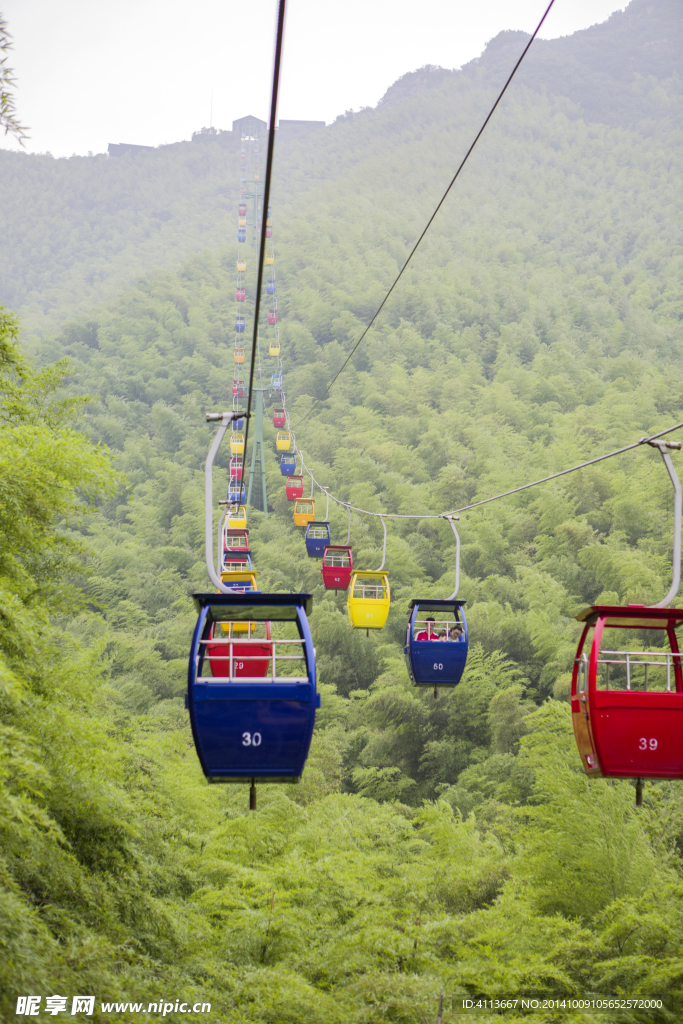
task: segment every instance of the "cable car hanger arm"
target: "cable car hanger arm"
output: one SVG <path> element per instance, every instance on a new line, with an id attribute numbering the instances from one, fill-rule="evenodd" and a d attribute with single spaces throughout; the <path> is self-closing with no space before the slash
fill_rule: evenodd
<path id="1" fill-rule="evenodd" d="M 671 604 L 678 592 L 680 581 L 681 553 L 681 532 L 683 500 L 680 481 L 666 448 L 675 448 L 680 450 L 682 442 L 660 441 L 650 441 L 646 442 L 659 450 L 674 488 L 674 529 L 672 585 L 665 598 L 657 604 L 651 607 L 664 608 Z"/>

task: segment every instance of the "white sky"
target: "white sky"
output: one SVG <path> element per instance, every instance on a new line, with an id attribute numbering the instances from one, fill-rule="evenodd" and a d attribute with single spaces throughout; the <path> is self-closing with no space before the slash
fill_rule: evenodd
<path id="1" fill-rule="evenodd" d="M 9 60 L 18 80 L 16 103 L 19 120 L 31 128 L 26 150 L 62 156 L 106 151 L 108 141 L 154 145 L 186 139 L 211 120 L 217 128 L 231 128 L 233 119 L 252 113 L 267 121 L 277 0 L 102 0 L 0 0 L 14 43 Z M 279 116 L 330 121 L 347 109 L 374 105 L 399 75 L 427 64 L 456 68 L 480 54 L 486 42 L 503 29 L 533 30 L 548 0 L 353 0 L 288 0 Z M 624 9 L 625 0 L 556 0 L 541 35 L 551 39 L 605 20 L 613 11 Z M 0 135 L 0 148 L 17 149 L 15 141 Z"/>

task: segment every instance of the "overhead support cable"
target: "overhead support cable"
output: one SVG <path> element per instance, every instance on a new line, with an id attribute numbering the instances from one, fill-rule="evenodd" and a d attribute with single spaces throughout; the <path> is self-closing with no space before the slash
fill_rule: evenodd
<path id="1" fill-rule="evenodd" d="M 313 405 L 300 423 L 305 423 L 315 410 L 325 398 L 338 378 L 344 370 L 374 324 L 400 280 L 440 210 L 503 97 L 507 89 L 541 28 L 555 1 L 551 0 L 536 28 L 528 41 L 504 85 L 436 207 L 378 308 L 344 362 L 327 386 L 324 393 Z"/>
<path id="2" fill-rule="evenodd" d="M 263 199 L 263 211 L 261 219 L 256 292 L 255 297 L 254 320 L 248 391 L 246 407 L 250 411 L 257 349 L 258 329 L 264 266 L 267 220 L 267 213 L 269 206 L 275 136 L 275 128 L 284 32 L 285 8 L 286 0 L 279 0 L 270 114 Z M 249 419 L 246 420 L 244 457 L 246 466 Z"/>
<path id="3" fill-rule="evenodd" d="M 459 513 L 464 512 L 550 481 L 645 445 L 651 445 L 660 438 L 683 427 L 683 422 L 679 423 L 651 436 L 643 437 L 638 441 L 569 468 L 471 504 L 453 510 L 435 514 L 401 514 L 366 510 L 339 499 L 317 481 L 309 468 L 302 465 L 302 470 L 309 474 L 313 483 L 338 505 L 349 511 L 349 523 L 351 510 L 366 515 L 383 519 L 430 520 L 457 517 Z M 681 442 L 664 442 L 665 447 L 680 448 Z M 302 451 L 296 449 L 300 456 Z M 654 447 L 660 447 L 655 443 Z"/>

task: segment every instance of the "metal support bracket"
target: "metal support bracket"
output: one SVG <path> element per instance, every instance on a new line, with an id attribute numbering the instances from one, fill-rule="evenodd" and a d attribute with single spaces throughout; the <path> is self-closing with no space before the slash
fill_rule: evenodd
<path id="1" fill-rule="evenodd" d="M 459 574 L 460 552 L 461 545 L 458 532 L 453 521 L 453 516 L 448 515 L 444 517 L 449 522 L 454 534 L 456 541 L 456 553 L 455 576 L 455 588 L 452 594 L 446 600 L 454 600 L 458 594 L 459 586 Z"/>
<path id="2" fill-rule="evenodd" d="M 645 442 L 659 450 L 674 488 L 674 524 L 672 585 L 665 598 L 660 602 L 651 607 L 664 608 L 670 605 L 677 595 L 680 584 L 681 558 L 681 533 L 683 505 L 683 499 L 680 481 L 669 455 L 669 449 L 681 450 L 681 442 L 655 440 Z"/>

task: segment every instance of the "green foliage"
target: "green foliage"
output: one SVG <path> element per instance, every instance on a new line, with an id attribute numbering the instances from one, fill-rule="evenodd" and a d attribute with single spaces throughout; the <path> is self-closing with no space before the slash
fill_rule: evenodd
<path id="1" fill-rule="evenodd" d="M 63 162 L 20 157 L 2 186 L 14 196 L 21 171 L 32 189 L 88 196 L 100 228 L 88 226 L 77 201 L 54 203 L 55 220 L 38 213 L 19 240 L 6 229 L 5 279 L 36 324 L 76 316 L 60 333 L 26 341 L 39 369 L 17 350 L 17 321 L 3 313 L 0 327 L 0 1017 L 11 1018 L 21 992 L 95 992 L 103 998 L 155 1002 L 161 992 L 212 1003 L 212 1019 L 234 1024 L 433 1021 L 441 993 L 448 1022 L 460 997 L 635 995 L 681 1000 L 683 804 L 677 783 L 647 783 L 644 808 L 635 810 L 631 783 L 585 779 L 574 748 L 566 696 L 580 605 L 597 599 L 651 601 L 667 591 L 670 568 L 670 486 L 655 453 L 641 450 L 461 516 L 462 582 L 472 642 L 466 675 L 455 690 L 411 688 L 402 653 L 409 598 L 452 591 L 455 544 L 446 522 L 393 520 L 387 547 L 393 610 L 381 636 L 350 630 L 342 595 L 323 591 L 318 562 L 305 557 L 274 457 L 267 462 L 270 514 L 248 513 L 260 588 L 312 592 L 322 705 L 305 776 L 298 787 L 259 787 L 259 811 L 248 814 L 244 788 L 207 786 L 198 766 L 182 701 L 194 590 L 204 587 L 202 465 L 211 436 L 204 410 L 224 408 L 230 378 L 235 249 L 222 246 L 231 209 L 224 182 L 237 180 L 237 153 L 208 138 L 140 158 Z M 540 96 L 533 75 L 512 92 L 381 320 L 324 403 L 304 419 L 381 297 L 488 104 L 509 37 L 473 69 L 398 82 L 377 110 L 343 118 L 324 134 L 279 148 L 276 236 L 287 400 L 307 462 L 335 495 L 367 509 L 404 514 L 452 510 L 632 441 L 683 418 L 678 151 L 669 120 L 676 82 L 647 83 L 630 83 L 631 117 L 607 89 L 600 124 L 554 92 Z M 353 514 L 350 534 L 358 567 L 379 564 L 381 524 Z M 83 303 L 116 291 L 129 272 L 177 260 L 182 239 L 183 266 L 152 272 L 106 307 L 85 310 Z M 333 539 L 346 539 L 346 510 L 330 506 Z M 227 452 L 216 467 L 216 492 L 227 484 Z M 62 248 L 42 245 L 52 231 Z M 563 64 L 562 89 L 575 72 Z"/>

